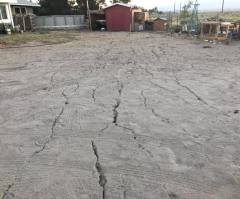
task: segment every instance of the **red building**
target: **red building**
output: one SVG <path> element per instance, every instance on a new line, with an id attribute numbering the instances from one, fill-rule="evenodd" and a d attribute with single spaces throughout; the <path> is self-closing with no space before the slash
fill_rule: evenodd
<path id="1" fill-rule="evenodd" d="M 134 21 L 134 13 L 137 12 L 142 11 L 138 9 L 135 9 L 131 6 L 127 4 L 116 3 L 111 6 L 105 8 L 105 13 L 107 29 L 109 31 L 131 31 L 135 28 L 133 27 Z"/>

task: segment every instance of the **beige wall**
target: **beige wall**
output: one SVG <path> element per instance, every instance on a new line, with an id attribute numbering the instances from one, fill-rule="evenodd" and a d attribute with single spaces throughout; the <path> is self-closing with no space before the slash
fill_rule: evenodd
<path id="1" fill-rule="evenodd" d="M 156 31 L 163 31 L 165 28 L 166 21 L 161 20 L 157 20 L 153 22 L 153 30 Z"/>
<path id="2" fill-rule="evenodd" d="M 131 28 L 133 32 L 135 28 L 134 27 L 134 13 L 138 12 L 142 12 L 142 9 L 132 9 L 132 24 Z"/>

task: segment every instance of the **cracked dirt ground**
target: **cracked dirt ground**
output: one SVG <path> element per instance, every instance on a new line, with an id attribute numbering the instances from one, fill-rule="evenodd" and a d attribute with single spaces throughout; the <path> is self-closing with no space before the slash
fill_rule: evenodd
<path id="1" fill-rule="evenodd" d="M 203 48 L 204 44 L 196 41 L 180 39 L 158 34 L 145 33 L 80 33 L 78 40 L 67 44 L 16 49 L 0 49 L 0 199 L 98 199 L 102 198 L 115 199 L 176 199 L 180 198 L 193 199 L 240 199 L 240 59 L 240 43 L 228 46 L 220 45 L 213 48 Z"/>

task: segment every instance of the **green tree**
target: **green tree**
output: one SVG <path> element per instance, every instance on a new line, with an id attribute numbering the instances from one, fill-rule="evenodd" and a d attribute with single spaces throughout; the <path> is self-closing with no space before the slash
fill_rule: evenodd
<path id="1" fill-rule="evenodd" d="M 89 4 L 90 11 L 91 10 L 96 10 L 100 9 L 100 6 L 105 4 L 105 0 L 88 0 Z M 80 11 L 80 13 L 85 14 L 87 14 L 87 0 L 77 0 L 78 7 Z"/>
<path id="2" fill-rule="evenodd" d="M 149 13 L 152 14 L 162 14 L 164 13 L 157 8 L 159 7 L 155 7 L 151 9 L 149 9 Z"/>
<path id="3" fill-rule="evenodd" d="M 180 14 L 180 17 L 184 19 L 185 18 L 187 18 L 191 16 L 191 12 L 190 9 L 192 8 L 193 4 L 193 2 L 191 1 L 187 1 L 189 2 L 184 5 Z"/>
<path id="4" fill-rule="evenodd" d="M 38 11 L 38 14 L 41 15 L 55 15 L 70 14 L 71 12 L 70 6 L 68 2 L 68 0 L 40 0 L 39 2 L 41 6 Z"/>

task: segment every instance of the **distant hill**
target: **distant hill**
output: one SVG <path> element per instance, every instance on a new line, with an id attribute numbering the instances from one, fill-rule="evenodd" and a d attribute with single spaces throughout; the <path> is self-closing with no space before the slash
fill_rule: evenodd
<path id="1" fill-rule="evenodd" d="M 214 20 L 219 19 L 224 21 L 235 22 L 240 22 L 240 11 L 225 11 L 224 13 L 211 11 L 204 11 L 199 12 L 199 19 L 200 21 L 207 20 L 207 19 L 210 20 Z"/>

